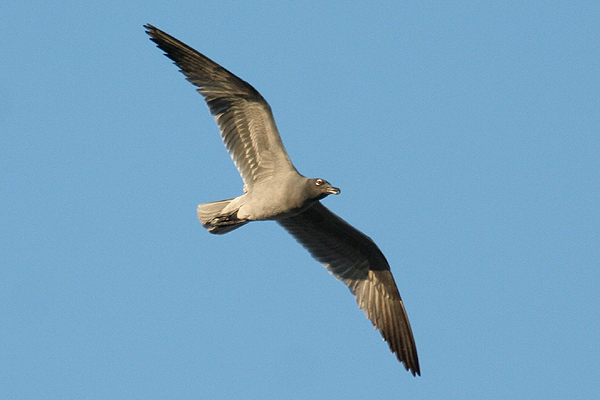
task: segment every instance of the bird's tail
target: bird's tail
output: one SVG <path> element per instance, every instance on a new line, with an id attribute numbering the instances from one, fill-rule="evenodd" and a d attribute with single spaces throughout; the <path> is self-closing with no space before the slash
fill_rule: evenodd
<path id="1" fill-rule="evenodd" d="M 228 199 L 209 203 L 200 204 L 197 209 L 198 217 L 204 228 L 206 228 L 210 233 L 217 234 L 223 234 L 238 228 L 250 221 L 238 219 L 237 214 L 237 208 L 233 210 L 225 210 L 226 208 L 234 199 Z"/>

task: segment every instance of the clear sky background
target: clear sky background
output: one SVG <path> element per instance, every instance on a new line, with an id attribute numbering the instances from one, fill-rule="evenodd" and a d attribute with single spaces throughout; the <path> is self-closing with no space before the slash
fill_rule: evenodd
<path id="1" fill-rule="evenodd" d="M 54 2 L 4 2 L 0 7 L 0 220 L 0 399 L 186 399 L 209 398 L 290 399 L 592 399 L 600 393 L 600 5 L 597 1 L 399 2 L 238 2 L 234 1 L 88 2 L 59 0 Z M 387 257 L 408 310 L 419 352 L 422 376 L 414 379 L 395 359 L 342 283 L 338 282 L 275 222 L 253 223 L 224 236 L 209 235 L 196 219 L 196 204 L 240 195 L 242 184 L 202 98 L 144 33 L 143 23 L 151 23 L 202 52 L 252 84 L 271 103 L 285 146 L 300 173 L 327 179 L 343 191 L 324 200 L 325 205 L 373 238 Z"/>

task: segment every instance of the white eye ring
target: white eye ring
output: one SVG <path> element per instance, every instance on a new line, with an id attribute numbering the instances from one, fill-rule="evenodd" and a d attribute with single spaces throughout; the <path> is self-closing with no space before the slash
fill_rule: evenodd
<path id="1" fill-rule="evenodd" d="M 317 179 L 315 183 L 318 187 L 319 186 L 323 184 L 325 182 L 321 179 Z"/>

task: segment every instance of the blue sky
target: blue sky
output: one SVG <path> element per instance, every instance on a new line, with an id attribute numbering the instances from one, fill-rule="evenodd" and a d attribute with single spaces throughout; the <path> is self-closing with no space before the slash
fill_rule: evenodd
<path id="1" fill-rule="evenodd" d="M 354 2 L 350 5 L 326 1 L 285 5 L 280 2 L 83 2 L 37 2 L 8 2 L 0 7 L 3 31 L 0 43 L 0 264 L 0 397 L 4 399 L 180 399 L 185 398 L 326 399 L 357 398 L 532 399 L 594 398 L 600 390 L 600 249 L 600 59 L 598 2 Z M 422 377 L 414 378 L 396 361 L 346 289 L 274 222 L 253 223 L 224 236 L 209 235 L 196 219 L 196 204 L 240 195 L 241 181 L 219 138 L 218 130 L 201 97 L 143 32 L 144 23 L 151 23 L 199 50 L 252 84 L 270 102 L 285 145 L 297 168 L 306 176 L 326 178 L 343 192 L 324 201 L 328 207 L 374 239 L 389 260 L 410 317 L 420 357 Z"/>

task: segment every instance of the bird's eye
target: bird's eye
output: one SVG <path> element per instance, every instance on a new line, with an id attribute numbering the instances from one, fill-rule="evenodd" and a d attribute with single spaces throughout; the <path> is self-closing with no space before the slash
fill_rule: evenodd
<path id="1" fill-rule="evenodd" d="M 318 187 L 319 186 L 323 184 L 325 182 L 321 179 L 317 179 L 315 183 Z"/>

